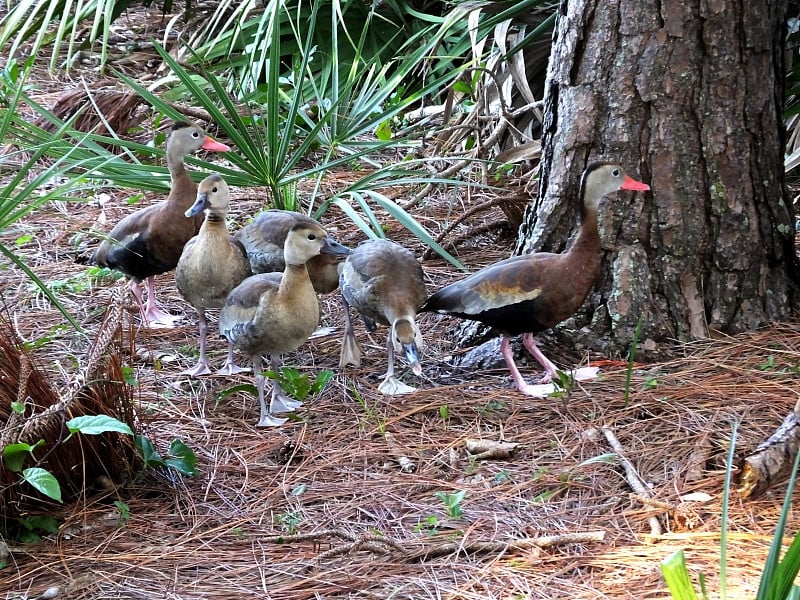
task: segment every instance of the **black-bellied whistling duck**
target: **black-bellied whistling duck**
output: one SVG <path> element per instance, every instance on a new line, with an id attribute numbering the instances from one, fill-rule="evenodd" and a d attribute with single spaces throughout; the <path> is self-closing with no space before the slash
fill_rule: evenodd
<path id="1" fill-rule="evenodd" d="M 197 233 L 203 222 L 202 212 L 192 219 L 187 219 L 183 213 L 195 202 L 197 186 L 189 176 L 184 163 L 184 157 L 201 149 L 212 151 L 230 151 L 228 146 L 214 140 L 196 125 L 184 122 L 176 122 L 166 143 L 166 158 L 171 178 L 171 190 L 165 201 L 142 209 L 126 216 L 112 230 L 98 248 L 92 258 L 94 264 L 118 270 L 128 276 L 131 282 L 130 286 L 139 307 L 144 325 L 154 327 L 171 327 L 178 318 L 162 310 L 156 303 L 154 276 L 170 271 L 176 267 L 185 243 Z M 146 308 L 142 300 L 141 281 L 146 281 L 148 295 Z"/>
<path id="2" fill-rule="evenodd" d="M 207 327 L 206 310 L 210 308 L 221 308 L 229 292 L 251 274 L 250 264 L 243 246 L 228 233 L 226 219 L 230 205 L 229 187 L 221 176 L 214 174 L 206 178 L 199 184 L 196 202 L 184 213 L 188 219 L 205 212 L 205 219 L 198 234 L 186 243 L 176 268 L 176 286 L 186 301 L 195 308 L 199 321 L 199 358 L 197 366 L 185 372 L 193 377 L 210 373 L 206 352 Z M 219 373 L 230 375 L 243 370 L 234 363 L 233 346 L 229 341 L 227 361 Z"/>
<path id="3" fill-rule="evenodd" d="M 263 353 L 269 355 L 272 371 L 279 372 L 281 354 L 294 350 L 304 342 L 314 330 L 319 320 L 319 300 L 310 279 L 306 264 L 311 258 L 321 253 L 338 253 L 342 251 L 332 244 L 323 228 L 317 223 L 300 223 L 289 230 L 283 249 L 286 265 L 283 273 L 264 273 L 249 276 L 228 295 L 219 317 L 220 334 L 251 358 L 260 404 L 259 427 L 280 426 L 286 419 L 274 417 L 271 412 L 287 412 L 299 407 L 301 403 L 290 398 L 283 393 L 276 381 L 273 385 L 270 409 L 266 406 L 264 393 L 265 379 L 261 371 Z"/>
<path id="4" fill-rule="evenodd" d="M 605 195 L 621 190 L 648 191 L 650 187 L 627 176 L 620 166 L 606 162 L 594 162 L 585 168 L 580 185 L 581 222 L 578 234 L 568 251 L 560 254 L 542 253 L 514 256 L 482 269 L 468 277 L 436 292 L 425 303 L 420 311 L 434 311 L 482 322 L 502 332 L 501 352 L 519 390 L 527 395 L 540 395 L 537 387 L 526 383 L 516 366 L 510 346 L 509 336 L 523 334 L 523 345 L 547 371 L 540 383 L 546 383 L 556 376 L 557 368 L 537 347 L 533 334 L 552 327 L 574 314 L 584 302 L 599 274 L 601 266 L 601 245 L 597 217 L 599 203 Z M 585 373 L 589 378 L 595 373 Z"/>
<path id="5" fill-rule="evenodd" d="M 377 323 L 390 327 L 387 343 L 388 366 L 385 378 L 378 388 L 383 394 L 398 394 L 411 392 L 415 389 L 397 380 L 394 373 L 394 351 L 402 351 L 412 370 L 417 375 L 421 375 L 420 354 L 423 347 L 423 340 L 415 321 L 417 311 L 427 296 L 422 268 L 412 252 L 391 241 L 382 239 L 363 242 L 346 259 L 340 277 L 340 290 L 345 310 L 345 329 L 340 358 L 340 367 L 350 364 L 360 365 L 361 350 L 354 334 L 348 307 L 353 306 L 360 314 L 369 332 L 374 331 Z"/>
<path id="6" fill-rule="evenodd" d="M 315 219 L 298 212 L 276 209 L 269 209 L 258 214 L 255 218 L 236 233 L 236 237 L 243 245 L 247 251 L 253 273 L 282 272 L 285 266 L 283 254 L 284 244 L 288 231 L 298 224 L 319 224 Z M 328 236 L 329 243 L 339 251 L 335 254 L 319 254 L 308 261 L 307 268 L 313 285 L 317 293 L 329 293 L 339 286 L 339 275 L 338 268 L 349 250 Z"/>

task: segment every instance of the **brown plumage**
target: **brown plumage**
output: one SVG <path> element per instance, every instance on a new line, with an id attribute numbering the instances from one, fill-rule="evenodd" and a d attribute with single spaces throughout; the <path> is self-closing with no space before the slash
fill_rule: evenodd
<path id="1" fill-rule="evenodd" d="M 253 273 L 282 272 L 285 266 L 283 255 L 284 244 L 288 231 L 298 224 L 319 224 L 315 219 L 298 212 L 276 209 L 270 209 L 260 213 L 248 224 L 236 233 L 236 237 L 244 246 L 250 260 Z M 330 244 L 338 249 L 338 254 L 321 254 L 310 259 L 306 265 L 313 285 L 317 293 L 329 293 L 339 286 L 339 267 L 348 250 L 329 237 Z"/>
<path id="2" fill-rule="evenodd" d="M 196 202 L 185 212 L 185 218 L 192 218 L 205 212 L 205 219 L 198 234 L 186 243 L 176 268 L 176 286 L 186 301 L 196 309 L 199 322 L 199 358 L 197 366 L 185 372 L 193 377 L 209 373 L 206 351 L 207 325 L 206 309 L 221 308 L 231 290 L 251 274 L 250 264 L 243 246 L 228 233 L 226 220 L 230 205 L 229 187 L 221 176 L 214 173 L 199 183 Z M 229 342 L 227 361 L 219 373 L 230 375 L 244 370 L 233 363 L 233 345 Z"/>
<path id="3" fill-rule="evenodd" d="M 415 390 L 396 379 L 394 373 L 394 351 L 402 351 L 414 373 L 420 376 L 421 370 L 419 359 L 423 344 L 422 336 L 415 322 L 417 310 L 425 300 L 426 294 L 423 270 L 412 252 L 388 240 L 371 240 L 361 243 L 346 260 L 341 272 L 340 289 L 345 310 L 345 329 L 340 359 L 340 367 L 350 364 L 360 365 L 361 350 L 354 334 L 348 307 L 352 306 L 359 312 L 369 332 L 374 331 L 377 323 L 390 327 L 387 343 L 388 363 L 386 377 L 377 389 L 386 394 L 397 394 L 410 392 Z"/>
<path id="4" fill-rule="evenodd" d="M 199 214 L 192 219 L 187 219 L 183 214 L 195 202 L 197 186 L 189 176 L 184 163 L 184 157 L 201 149 L 216 151 L 228 151 L 229 147 L 214 140 L 205 134 L 201 128 L 193 124 L 178 122 L 174 126 L 167 142 L 166 156 L 171 178 L 170 193 L 165 201 L 142 209 L 126 216 L 112 230 L 98 248 L 92 258 L 94 264 L 118 270 L 130 278 L 132 291 L 138 303 L 144 326 L 172 326 L 177 318 L 165 312 L 156 304 L 154 276 L 175 269 L 186 242 L 197 233 L 203 221 L 203 215 Z M 142 303 L 141 281 L 145 281 L 148 292 L 147 307 Z"/>
<path id="5" fill-rule="evenodd" d="M 485 323 L 503 333 L 501 351 L 519 390 L 525 394 L 536 395 L 535 388 L 524 381 L 515 363 L 510 346 L 509 336 L 523 334 L 523 344 L 547 371 L 541 383 L 546 383 L 556 376 L 557 368 L 536 346 L 533 334 L 554 326 L 576 312 L 586 299 L 599 274 L 601 265 L 601 249 L 597 218 L 599 202 L 605 195 L 621 190 L 647 191 L 650 187 L 627 176 L 621 167 L 608 162 L 594 162 L 584 170 L 580 188 L 582 212 L 579 233 L 570 248 L 562 254 L 537 253 L 512 257 L 485 268 L 432 294 L 420 311 L 435 311 Z"/>
<path id="6" fill-rule="evenodd" d="M 228 295 L 219 317 L 220 333 L 236 347 L 250 357 L 259 394 L 260 414 L 259 427 L 278 426 L 287 420 L 275 417 L 270 413 L 290 411 L 302 405 L 281 392 L 279 384 L 273 383 L 270 410 L 266 407 L 264 389 L 265 379 L 261 372 L 263 354 L 269 355 L 272 369 L 277 372 L 280 366 L 280 355 L 295 349 L 303 343 L 314 330 L 319 320 L 319 303 L 305 264 L 320 253 L 341 253 L 340 246 L 332 244 L 323 228 L 317 223 L 300 223 L 289 229 L 283 249 L 286 263 L 283 273 L 263 273 L 249 276 Z"/>

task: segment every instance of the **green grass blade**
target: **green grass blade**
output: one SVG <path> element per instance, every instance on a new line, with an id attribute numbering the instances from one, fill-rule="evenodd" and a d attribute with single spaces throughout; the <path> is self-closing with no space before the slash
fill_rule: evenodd
<path id="1" fill-rule="evenodd" d="M 791 510 L 792 494 L 795 484 L 800 463 L 800 452 L 795 458 L 791 476 L 786 491 L 786 495 L 780 516 L 776 528 L 757 594 L 757 600 L 783 600 L 790 594 L 795 579 L 800 568 L 800 532 L 796 535 L 789 549 L 781 562 L 779 560 L 787 521 Z"/>
<path id="2" fill-rule="evenodd" d="M 724 483 L 722 508 L 720 550 L 720 596 L 721 600 L 725 600 L 727 593 L 727 543 L 729 519 L 730 492 L 734 467 L 735 450 L 739 425 L 738 421 L 734 421 L 732 429 L 727 458 L 727 463 Z"/>
<path id="3" fill-rule="evenodd" d="M 682 549 L 675 552 L 660 563 L 660 567 L 673 599 L 676 600 L 699 600 L 692 585 L 691 580 L 686 562 L 684 550 Z"/>

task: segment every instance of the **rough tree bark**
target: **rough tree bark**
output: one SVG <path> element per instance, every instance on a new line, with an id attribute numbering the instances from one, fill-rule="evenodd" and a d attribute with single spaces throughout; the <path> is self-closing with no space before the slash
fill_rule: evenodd
<path id="1" fill-rule="evenodd" d="M 582 169 L 592 159 L 612 159 L 652 187 L 652 193 L 633 201 L 627 193 L 601 207 L 601 235 L 604 242 L 604 271 L 582 312 L 572 325 L 585 326 L 582 344 L 610 353 L 627 351 L 642 315 L 641 349 L 658 350 L 664 341 L 703 338 L 717 331 L 728 333 L 751 329 L 770 321 L 789 317 L 800 276 L 793 244 L 793 218 L 784 183 L 782 102 L 785 4 L 779 0 L 683 0 L 641 1 L 562 0 L 554 37 L 547 81 L 541 183 L 537 200 L 527 209 L 516 252 L 563 251 L 577 221 L 577 187 Z"/>

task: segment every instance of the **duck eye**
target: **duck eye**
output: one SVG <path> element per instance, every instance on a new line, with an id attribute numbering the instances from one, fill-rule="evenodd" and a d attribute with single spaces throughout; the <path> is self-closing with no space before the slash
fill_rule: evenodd
<path id="1" fill-rule="evenodd" d="M 216 186 L 212 188 L 212 192 L 215 193 L 219 190 L 218 189 Z"/>
<path id="2" fill-rule="evenodd" d="M 620 170 L 621 169 L 616 168 L 612 170 L 612 175 L 615 177 L 619 177 L 621 173 Z"/>
<path id="3" fill-rule="evenodd" d="M 194 130 L 193 130 L 191 134 L 193 138 L 198 138 L 200 134 L 199 133 L 198 131 Z"/>
<path id="4" fill-rule="evenodd" d="M 312 240 L 311 241 L 315 240 L 317 236 L 315 234 L 311 233 L 309 234 L 308 235 L 308 240 Z"/>

